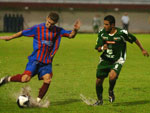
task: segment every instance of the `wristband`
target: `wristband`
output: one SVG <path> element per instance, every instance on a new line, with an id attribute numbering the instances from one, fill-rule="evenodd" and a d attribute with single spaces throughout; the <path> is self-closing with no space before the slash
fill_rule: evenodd
<path id="1" fill-rule="evenodd" d="M 101 48 L 102 52 L 104 50 L 104 46 L 102 46 Z"/>
<path id="2" fill-rule="evenodd" d="M 78 30 L 76 29 L 73 30 L 76 32 L 78 32 Z"/>

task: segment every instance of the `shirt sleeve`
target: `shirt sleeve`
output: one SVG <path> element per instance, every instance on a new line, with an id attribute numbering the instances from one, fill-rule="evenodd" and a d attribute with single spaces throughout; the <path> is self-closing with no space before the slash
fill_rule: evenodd
<path id="1" fill-rule="evenodd" d="M 23 36 L 34 37 L 36 33 L 37 29 L 36 25 L 35 27 L 34 25 L 33 27 L 23 30 L 22 33 Z"/>
<path id="2" fill-rule="evenodd" d="M 99 33 L 98 36 L 96 43 L 95 49 L 97 49 L 99 47 L 103 46 L 103 42 L 104 42 L 102 38 L 101 33 Z"/>
<path id="3" fill-rule="evenodd" d="M 137 40 L 135 36 L 130 33 L 128 34 L 129 42 L 131 43 L 135 42 Z"/>
<path id="4" fill-rule="evenodd" d="M 137 39 L 136 38 L 133 34 L 129 33 L 127 32 L 129 31 L 123 30 L 121 31 L 125 34 L 124 35 L 125 40 L 131 43 L 135 42 Z"/>
<path id="5" fill-rule="evenodd" d="M 61 36 L 62 37 L 69 37 L 69 34 L 73 31 L 69 30 L 64 30 L 62 27 L 60 32 Z"/>

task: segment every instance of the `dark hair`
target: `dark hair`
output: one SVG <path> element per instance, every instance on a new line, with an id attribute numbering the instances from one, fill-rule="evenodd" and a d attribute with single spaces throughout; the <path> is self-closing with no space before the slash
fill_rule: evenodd
<path id="1" fill-rule="evenodd" d="M 107 15 L 109 16 L 105 16 L 104 19 L 105 20 L 109 21 L 110 25 L 115 24 L 115 17 L 111 15 Z"/>
<path id="2" fill-rule="evenodd" d="M 57 23 L 59 19 L 59 15 L 55 12 L 51 12 L 48 16 L 48 18 L 52 19 L 55 23 Z"/>

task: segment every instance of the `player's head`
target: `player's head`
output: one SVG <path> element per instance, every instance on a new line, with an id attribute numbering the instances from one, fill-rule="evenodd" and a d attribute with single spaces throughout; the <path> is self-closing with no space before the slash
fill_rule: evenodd
<path id="1" fill-rule="evenodd" d="M 53 12 L 51 12 L 46 19 L 46 27 L 49 28 L 53 26 L 57 23 L 59 19 L 59 15 L 57 13 Z"/>
<path id="2" fill-rule="evenodd" d="M 108 32 L 110 32 L 112 29 L 113 28 L 115 27 L 115 20 L 114 16 L 110 15 L 109 15 L 105 17 L 104 18 L 104 29 Z"/>

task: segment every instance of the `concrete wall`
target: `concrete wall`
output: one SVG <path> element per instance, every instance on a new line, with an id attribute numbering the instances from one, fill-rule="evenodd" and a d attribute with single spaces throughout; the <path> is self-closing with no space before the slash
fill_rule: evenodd
<path id="1" fill-rule="evenodd" d="M 114 3 L 125 4 L 150 4 L 150 1 L 148 0 L 112 0 L 114 1 L 110 0 L 0 0 L 2 2 L 26 2 L 24 3 L 28 2 L 43 3 L 99 3 L 97 4 L 102 3 L 106 3 L 110 4 Z"/>
<path id="2" fill-rule="evenodd" d="M 60 15 L 60 21 L 58 25 L 65 28 L 66 29 L 72 29 L 73 27 L 74 21 L 79 18 L 80 19 L 82 23 L 80 31 L 83 32 L 92 32 L 92 21 L 93 17 L 97 14 L 99 14 L 102 22 L 103 23 L 103 17 L 109 14 L 114 15 L 116 18 L 116 26 L 121 27 L 122 27 L 121 20 L 121 16 L 122 16 L 124 12 L 117 12 L 119 11 L 110 12 L 104 11 L 106 12 L 100 12 L 93 11 L 95 12 L 89 11 L 70 11 L 72 10 L 68 11 L 58 12 Z M 18 11 L 9 11 L 1 10 L 0 13 L 0 31 L 3 31 L 3 20 L 4 14 L 8 13 L 13 14 L 23 14 L 25 22 L 24 25 L 25 28 L 27 28 L 40 23 L 45 22 L 45 19 L 47 15 L 48 15 L 50 11 L 32 11 L 28 10 Z M 136 33 L 140 32 L 145 33 L 150 33 L 150 12 L 135 12 L 131 11 L 133 12 L 128 12 L 130 18 L 130 22 L 129 31 L 132 32 Z"/>

